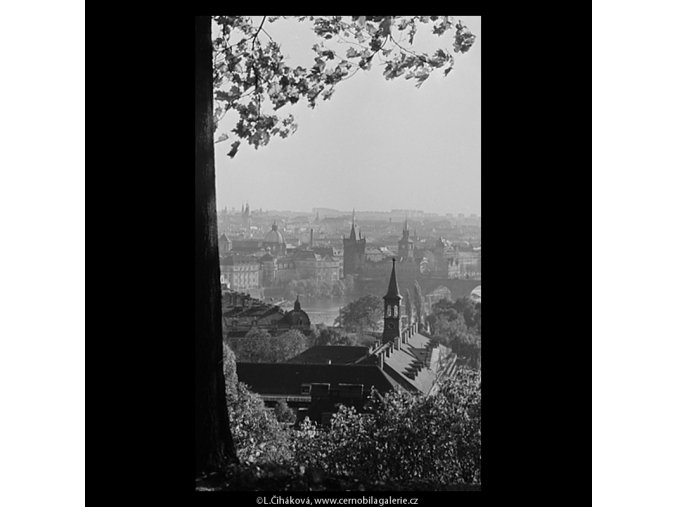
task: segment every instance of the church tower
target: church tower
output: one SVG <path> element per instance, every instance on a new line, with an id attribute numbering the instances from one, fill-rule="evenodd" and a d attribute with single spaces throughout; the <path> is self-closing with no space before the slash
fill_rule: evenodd
<path id="1" fill-rule="evenodd" d="M 343 256 L 344 262 L 343 270 L 344 276 L 357 274 L 362 271 L 365 259 L 366 241 L 366 237 L 363 239 L 361 232 L 358 240 L 355 230 L 355 212 L 353 208 L 353 213 L 352 224 L 349 238 L 343 238 L 344 252 Z"/>
<path id="2" fill-rule="evenodd" d="M 395 341 L 400 335 L 400 302 L 402 298 L 399 292 L 396 277 L 395 264 L 396 260 L 392 258 L 393 265 L 387 292 L 383 298 L 384 302 L 384 329 L 382 337 L 382 344 L 391 341 Z"/>
<path id="3" fill-rule="evenodd" d="M 249 232 L 251 232 L 251 226 L 252 222 L 250 209 L 249 205 L 248 201 L 242 212 L 242 226 Z"/>
<path id="4" fill-rule="evenodd" d="M 405 217 L 404 228 L 403 226 L 402 237 L 398 243 L 398 255 L 402 261 L 414 260 L 414 247 L 413 240 L 409 236 L 409 232 L 407 219 Z"/>

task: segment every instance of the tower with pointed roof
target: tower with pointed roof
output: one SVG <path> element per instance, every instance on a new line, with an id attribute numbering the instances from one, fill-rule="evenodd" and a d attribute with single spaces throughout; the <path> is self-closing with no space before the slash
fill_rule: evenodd
<path id="1" fill-rule="evenodd" d="M 243 204 L 243 209 L 241 214 L 242 220 L 242 227 L 246 229 L 248 232 L 251 231 L 251 224 L 252 222 L 250 209 L 249 204 L 247 201 L 246 206 L 246 208 Z"/>
<path id="2" fill-rule="evenodd" d="M 413 240 L 409 237 L 410 232 L 408 228 L 408 222 L 406 218 L 405 219 L 404 225 L 402 233 L 402 238 L 398 242 L 398 255 L 403 261 L 414 260 L 414 245 Z"/>
<path id="3" fill-rule="evenodd" d="M 393 264 L 387 292 L 383 297 L 384 303 L 384 329 L 382 337 L 382 343 L 395 341 L 400 335 L 400 303 L 402 298 L 399 292 L 396 276 L 396 272 L 395 268 L 396 258 L 392 259 Z"/>
<path id="4" fill-rule="evenodd" d="M 353 208 L 352 224 L 349 237 L 343 239 L 344 250 L 343 257 L 344 262 L 343 271 L 344 275 L 354 275 L 359 273 L 362 271 L 366 257 L 365 253 L 366 247 L 366 237 L 363 238 L 361 232 L 359 238 L 357 237 L 355 229 L 355 211 Z"/>

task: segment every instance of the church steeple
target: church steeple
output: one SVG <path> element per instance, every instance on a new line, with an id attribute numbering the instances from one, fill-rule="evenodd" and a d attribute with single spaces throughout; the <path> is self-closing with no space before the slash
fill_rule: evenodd
<path id="1" fill-rule="evenodd" d="M 353 208 L 352 217 L 352 223 L 349 238 L 343 237 L 343 241 L 344 251 L 343 255 L 344 263 L 343 271 L 344 277 L 347 275 L 354 275 L 360 273 L 364 267 L 366 243 L 366 237 L 362 235 L 361 230 L 358 240 L 355 221 L 355 211 Z"/>
<path id="2" fill-rule="evenodd" d="M 413 260 L 414 256 L 414 252 L 413 243 L 409 236 L 410 232 L 408 228 L 408 220 L 405 218 L 402 234 L 402 238 L 398 242 L 398 255 L 401 259 L 406 260 Z"/>
<path id="3" fill-rule="evenodd" d="M 393 341 L 400 336 L 400 302 L 402 298 L 399 292 L 396 276 L 395 266 L 396 258 L 392 259 L 393 264 L 388 289 L 386 294 L 383 298 L 384 302 L 384 329 L 382 338 L 382 342 Z"/>

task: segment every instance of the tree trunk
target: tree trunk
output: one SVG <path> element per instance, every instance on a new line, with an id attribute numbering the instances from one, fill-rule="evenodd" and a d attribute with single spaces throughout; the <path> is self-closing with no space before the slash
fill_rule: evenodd
<path id="1" fill-rule="evenodd" d="M 195 387 L 196 475 L 218 469 L 226 462 L 236 462 L 237 458 L 231 434 L 225 392 L 225 383 L 223 369 L 223 354 L 217 225 L 213 131 L 213 86 L 212 63 L 211 16 L 196 16 L 195 21 L 195 342 L 196 370 Z"/>

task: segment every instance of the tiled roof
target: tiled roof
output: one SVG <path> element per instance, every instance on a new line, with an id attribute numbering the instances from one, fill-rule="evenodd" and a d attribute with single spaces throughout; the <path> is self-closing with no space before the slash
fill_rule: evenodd
<path id="1" fill-rule="evenodd" d="M 414 333 L 405 344 L 401 345 L 400 350 L 392 349 L 389 357 L 384 357 L 384 370 L 403 386 L 410 390 L 414 389 L 424 394 L 428 394 L 436 380 L 440 364 L 436 361 L 431 362 L 432 357 L 439 358 L 439 354 L 432 354 L 432 344 L 430 338 L 418 333 Z"/>
<path id="2" fill-rule="evenodd" d="M 330 360 L 332 364 L 350 364 L 367 355 L 369 351 L 369 347 L 349 346 L 316 346 L 310 348 L 298 355 L 286 361 L 287 363 L 308 364 L 327 364 Z"/>

